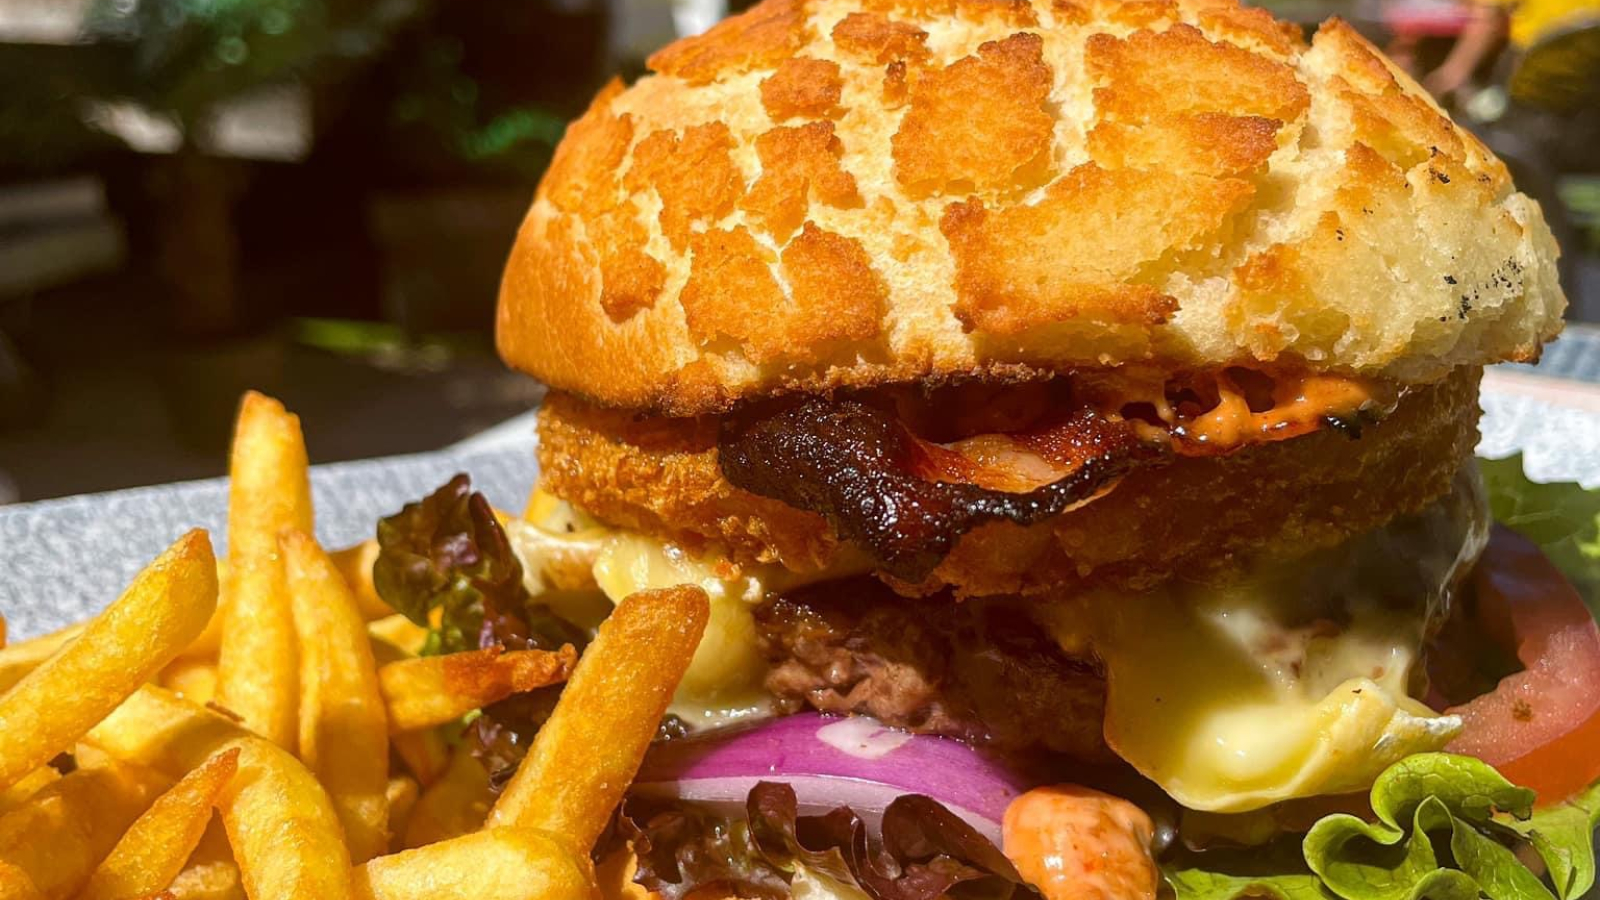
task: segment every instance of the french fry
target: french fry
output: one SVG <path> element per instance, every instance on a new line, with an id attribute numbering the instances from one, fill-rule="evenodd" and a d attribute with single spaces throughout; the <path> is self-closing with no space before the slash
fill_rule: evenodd
<path id="1" fill-rule="evenodd" d="M 220 647 L 222 632 L 227 606 L 228 575 L 229 569 L 226 557 L 219 557 L 216 562 L 219 593 L 217 608 L 207 623 L 205 628 L 180 654 L 180 659 L 189 659 L 202 660 L 215 663 Z"/>
<path id="2" fill-rule="evenodd" d="M 370 621 L 367 628 L 374 641 L 383 641 L 410 656 L 419 655 L 428 635 L 427 629 L 412 622 L 402 614 L 394 614 Z"/>
<path id="3" fill-rule="evenodd" d="M 202 629 L 215 606 L 217 591 L 214 562 L 206 532 L 197 529 L 184 535 L 138 575 L 119 599 L 88 624 L 82 633 L 0 696 L 0 789 L 8 787 L 64 750 L 168 663 Z"/>
<path id="4" fill-rule="evenodd" d="M 586 854 L 604 829 L 611 814 L 634 777 L 673 694 L 697 648 L 709 614 L 708 596 L 700 588 L 686 585 L 663 590 L 637 592 L 624 599 L 605 622 L 581 658 L 550 718 L 540 729 L 528 753 L 488 816 L 487 826 L 532 828 L 573 841 Z"/>
<path id="5" fill-rule="evenodd" d="M 437 729 L 426 729 L 391 736 L 391 747 L 423 788 L 431 786 L 442 776 L 449 764 L 450 756 L 443 737 Z"/>
<path id="6" fill-rule="evenodd" d="M 136 766 L 113 763 L 105 766 L 79 769 L 40 790 L 22 804 L 0 818 L 0 858 L 25 874 L 39 895 L 49 900 L 70 897 L 81 888 L 101 859 L 112 849 L 122 832 L 144 809 L 164 784 L 159 777 Z"/>
<path id="7" fill-rule="evenodd" d="M 512 695 L 559 682 L 569 675 L 577 655 L 570 645 L 553 652 L 535 650 L 504 652 L 493 648 L 398 661 L 384 666 L 378 672 L 378 681 L 388 709 L 390 731 L 396 734 L 441 725 Z"/>
<path id="8" fill-rule="evenodd" d="M 460 836 L 478 829 L 483 823 L 494 800 L 488 775 L 482 765 L 464 745 L 456 749 L 442 778 L 422 793 L 414 808 L 403 839 L 403 847 L 414 848 Z"/>
<path id="9" fill-rule="evenodd" d="M 236 773 L 240 749 L 234 746 L 217 754 L 186 775 L 160 797 L 135 821 L 93 873 L 78 900 L 118 900 L 159 893 L 170 886 L 198 844 L 212 816 L 214 803 Z"/>
<path id="10" fill-rule="evenodd" d="M 377 592 L 372 575 L 373 565 L 381 550 L 376 540 L 369 539 L 358 544 L 329 554 L 351 591 L 362 616 L 369 621 L 383 618 L 396 614 L 395 610 L 381 598 Z"/>
<path id="11" fill-rule="evenodd" d="M 169 889 L 176 900 L 246 900 L 237 865 L 229 859 L 189 864 L 175 879 Z"/>
<path id="12" fill-rule="evenodd" d="M 219 815 L 213 817 L 182 872 L 175 878 L 169 888 L 177 900 L 246 900 L 237 867 Z"/>
<path id="13" fill-rule="evenodd" d="M 157 682 L 198 705 L 205 705 L 214 698 L 217 676 L 216 666 L 213 662 L 193 657 L 180 657 L 168 665 L 161 673 Z"/>
<path id="14" fill-rule="evenodd" d="M 385 792 L 389 815 L 388 822 L 392 835 L 397 837 L 405 833 L 411 812 L 415 806 L 420 794 L 420 788 L 416 780 L 409 776 L 401 775 L 390 778 Z M 395 839 L 391 839 L 391 848 L 400 842 Z"/>
<path id="15" fill-rule="evenodd" d="M 366 625 L 342 576 L 314 540 L 302 532 L 285 532 L 281 542 L 301 655 L 299 745 L 301 759 L 325 787 L 343 826 L 352 861 L 360 863 L 384 852 L 388 843 L 386 788 L 388 780 L 388 749 L 385 711 Z"/>
<path id="16" fill-rule="evenodd" d="M 0 858 L 0 900 L 41 900 L 41 895 L 26 872 Z"/>
<path id="17" fill-rule="evenodd" d="M 298 420 L 277 401 L 253 391 L 244 396 L 236 424 L 230 465 L 228 602 L 218 661 L 217 701 L 240 716 L 250 729 L 293 752 L 298 731 L 298 662 L 294 626 L 278 548 L 278 534 L 287 529 L 312 530 L 312 511 L 307 458 Z"/>
<path id="18" fill-rule="evenodd" d="M 56 781 L 61 777 L 58 771 L 49 765 L 39 767 L 21 778 L 8 788 L 0 792 L 0 816 L 24 802 L 42 788 Z"/>
<path id="19" fill-rule="evenodd" d="M 301 763 L 278 746 L 259 737 L 229 719 L 196 706 L 159 687 L 146 685 L 91 731 L 86 740 L 117 758 L 150 767 L 171 777 L 179 777 L 211 755 L 235 745 L 240 751 L 237 774 L 217 802 L 248 896 L 276 900 L 339 900 L 350 896 L 350 863 L 337 816 L 325 791 Z"/>
<path id="20" fill-rule="evenodd" d="M 517 829 L 493 829 L 375 859 L 356 869 L 353 877 L 355 896 L 364 900 L 575 900 L 593 898 L 594 888 L 586 863 L 557 841 L 532 831 Z"/>
<path id="21" fill-rule="evenodd" d="M 46 635 L 8 645 L 0 650 L 0 692 L 6 691 L 81 633 L 87 627 L 87 623 L 77 623 Z"/>

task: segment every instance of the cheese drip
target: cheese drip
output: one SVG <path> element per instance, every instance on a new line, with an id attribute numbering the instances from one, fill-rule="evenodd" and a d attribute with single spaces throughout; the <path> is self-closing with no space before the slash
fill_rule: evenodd
<path id="1" fill-rule="evenodd" d="M 771 594 L 810 582 L 855 573 L 839 570 L 800 576 L 778 565 L 739 566 L 712 550 L 695 555 L 676 545 L 633 532 L 609 528 L 569 504 L 536 490 L 523 521 L 507 523 L 508 536 L 524 565 L 526 583 L 532 593 L 570 621 L 594 629 L 616 603 L 636 591 L 694 584 L 706 591 L 710 602 L 710 616 L 704 636 L 668 710 L 696 729 L 717 727 L 736 720 L 770 714 L 771 698 L 762 685 L 768 666 L 758 647 L 753 609 Z M 580 561 L 586 577 L 581 584 L 572 571 Z"/>
<path id="2" fill-rule="evenodd" d="M 1106 611 L 1092 642 L 1106 664 L 1109 688 L 1105 734 L 1111 748 L 1190 809 L 1225 812 L 1249 811 L 1285 799 L 1362 790 L 1385 767 L 1407 754 L 1442 748 L 1461 727 L 1458 717 L 1439 715 L 1409 695 L 1426 623 L 1441 615 L 1454 582 L 1482 548 L 1487 524 L 1475 472 L 1464 472 L 1454 493 L 1425 512 L 1330 551 L 1263 569 L 1226 584 L 1173 586 L 1141 596 L 1093 598 L 1091 608 Z"/>

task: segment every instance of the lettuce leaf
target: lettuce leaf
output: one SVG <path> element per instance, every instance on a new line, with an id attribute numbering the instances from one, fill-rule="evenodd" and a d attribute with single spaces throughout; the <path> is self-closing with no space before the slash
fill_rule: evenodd
<path id="1" fill-rule="evenodd" d="M 738 896 L 760 900 L 783 900 L 790 895 L 790 874 L 767 860 L 753 838 L 747 821 L 725 819 L 694 805 L 632 796 L 625 801 L 617 816 L 614 838 L 630 845 L 638 861 L 634 880 L 665 900 L 681 900 L 703 886 L 714 884 L 732 888 Z"/>
<path id="2" fill-rule="evenodd" d="M 555 650 L 568 643 L 581 651 L 588 641 L 588 634 L 535 600 L 524 585 L 522 567 L 485 496 L 472 490 L 468 476 L 459 474 L 428 496 L 379 521 L 377 531 L 380 552 L 373 566 L 374 585 L 384 601 L 416 623 L 430 629 L 424 654 L 449 653 L 494 646 L 510 650 Z M 498 786 L 521 760 L 539 726 L 549 717 L 562 688 L 558 684 L 493 703 L 468 724 L 466 735 Z"/>
<path id="3" fill-rule="evenodd" d="M 458 474 L 432 494 L 379 521 L 377 531 L 380 552 L 373 566 L 374 586 L 382 598 L 410 620 L 431 630 L 428 651 L 447 653 L 479 648 L 486 623 L 491 631 L 518 631 L 518 626 L 503 620 L 518 613 L 529 600 L 519 563 L 486 498 L 471 490 L 469 476 Z"/>
<path id="4" fill-rule="evenodd" d="M 1585 896 L 1593 886 L 1596 878 L 1595 833 L 1600 827 L 1600 783 L 1596 783 L 1583 792 L 1559 805 L 1536 811 L 1526 820 L 1502 819 L 1501 824 L 1518 833 L 1534 847 L 1546 864 L 1558 897 L 1566 900 Z"/>
<path id="5" fill-rule="evenodd" d="M 1343 813 L 1319 819 L 1300 843 L 1301 860 L 1279 851 L 1189 853 L 1163 869 L 1179 900 L 1221 900 L 1266 896 L 1284 900 L 1463 900 L 1579 900 L 1595 882 L 1594 832 L 1600 825 L 1600 783 L 1560 805 L 1533 811 L 1534 792 L 1510 783 L 1492 767 L 1474 758 L 1444 753 L 1413 754 L 1383 771 L 1369 795 L 1376 822 Z M 1516 851 L 1525 846 L 1539 855 L 1549 873 L 1549 884 L 1525 864 Z"/>
<path id="6" fill-rule="evenodd" d="M 1240 897 L 1265 898 L 1272 900 L 1336 900 L 1335 896 L 1324 887 L 1320 879 L 1308 869 L 1297 842 L 1289 840 L 1279 840 L 1268 845 L 1247 850 L 1210 850 L 1203 853 L 1182 853 L 1162 865 L 1163 875 L 1176 894 L 1176 900 L 1233 900 Z"/>
<path id="7" fill-rule="evenodd" d="M 1371 824 L 1348 814 L 1335 814 L 1316 822 L 1302 843 L 1307 863 L 1333 893 L 1347 900 L 1419 900 L 1423 898 L 1473 900 L 1481 893 L 1496 900 L 1549 900 L 1551 894 L 1490 828 L 1497 812 L 1523 818 L 1530 816 L 1534 793 L 1510 784 L 1489 765 L 1469 757 L 1432 753 L 1410 756 L 1387 769 L 1374 784 L 1369 800 L 1379 820 Z M 1450 851 L 1443 860 L 1435 839 Z"/>
<path id="8" fill-rule="evenodd" d="M 1551 560 L 1574 584 L 1596 615 L 1600 617 L 1600 489 L 1587 490 L 1574 483 L 1536 483 L 1525 475 L 1522 458 L 1519 454 L 1498 460 L 1478 459 L 1494 519 L 1538 544 Z"/>
<path id="9" fill-rule="evenodd" d="M 998 847 L 936 801 L 920 795 L 899 796 L 886 807 L 877 835 L 850 807 L 841 806 L 820 815 L 800 815 L 794 789 L 785 783 L 759 782 L 748 793 L 744 817 L 723 817 L 686 802 L 630 796 L 619 811 L 613 839 L 630 843 L 638 859 L 635 882 L 668 900 L 681 900 L 700 888 L 714 885 L 743 898 L 783 898 L 800 895 L 797 886 L 815 885 L 814 894 L 875 900 L 1006 900 L 1037 897 Z M 615 843 L 602 842 L 597 854 L 615 849 Z"/>

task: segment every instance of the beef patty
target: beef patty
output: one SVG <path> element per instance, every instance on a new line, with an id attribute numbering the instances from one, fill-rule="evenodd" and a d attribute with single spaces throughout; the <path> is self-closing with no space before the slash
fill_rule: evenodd
<path id="1" fill-rule="evenodd" d="M 829 713 L 870 715 L 887 724 L 916 732 L 940 734 L 1010 750 L 1050 750 L 1092 762 L 1110 759 L 1101 735 L 1105 694 L 1104 676 L 1092 662 L 1068 656 L 1014 600 L 955 600 L 948 596 L 908 599 L 869 577 L 818 583 L 765 601 L 755 612 L 760 645 L 771 665 L 765 684 L 785 714 L 809 707 Z"/>

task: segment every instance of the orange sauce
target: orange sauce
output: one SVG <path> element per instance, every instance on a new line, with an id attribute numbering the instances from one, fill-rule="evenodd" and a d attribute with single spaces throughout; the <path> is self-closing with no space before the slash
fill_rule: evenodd
<path id="1" fill-rule="evenodd" d="M 1214 408 L 1180 425 L 1178 432 L 1181 437 L 1220 450 L 1232 449 L 1249 442 L 1287 439 L 1314 431 L 1330 418 L 1347 418 L 1378 399 L 1373 383 L 1364 379 L 1328 374 L 1273 376 L 1273 402 L 1270 408 L 1259 412 L 1252 410 L 1244 394 L 1225 371 L 1216 376 L 1218 403 Z"/>

